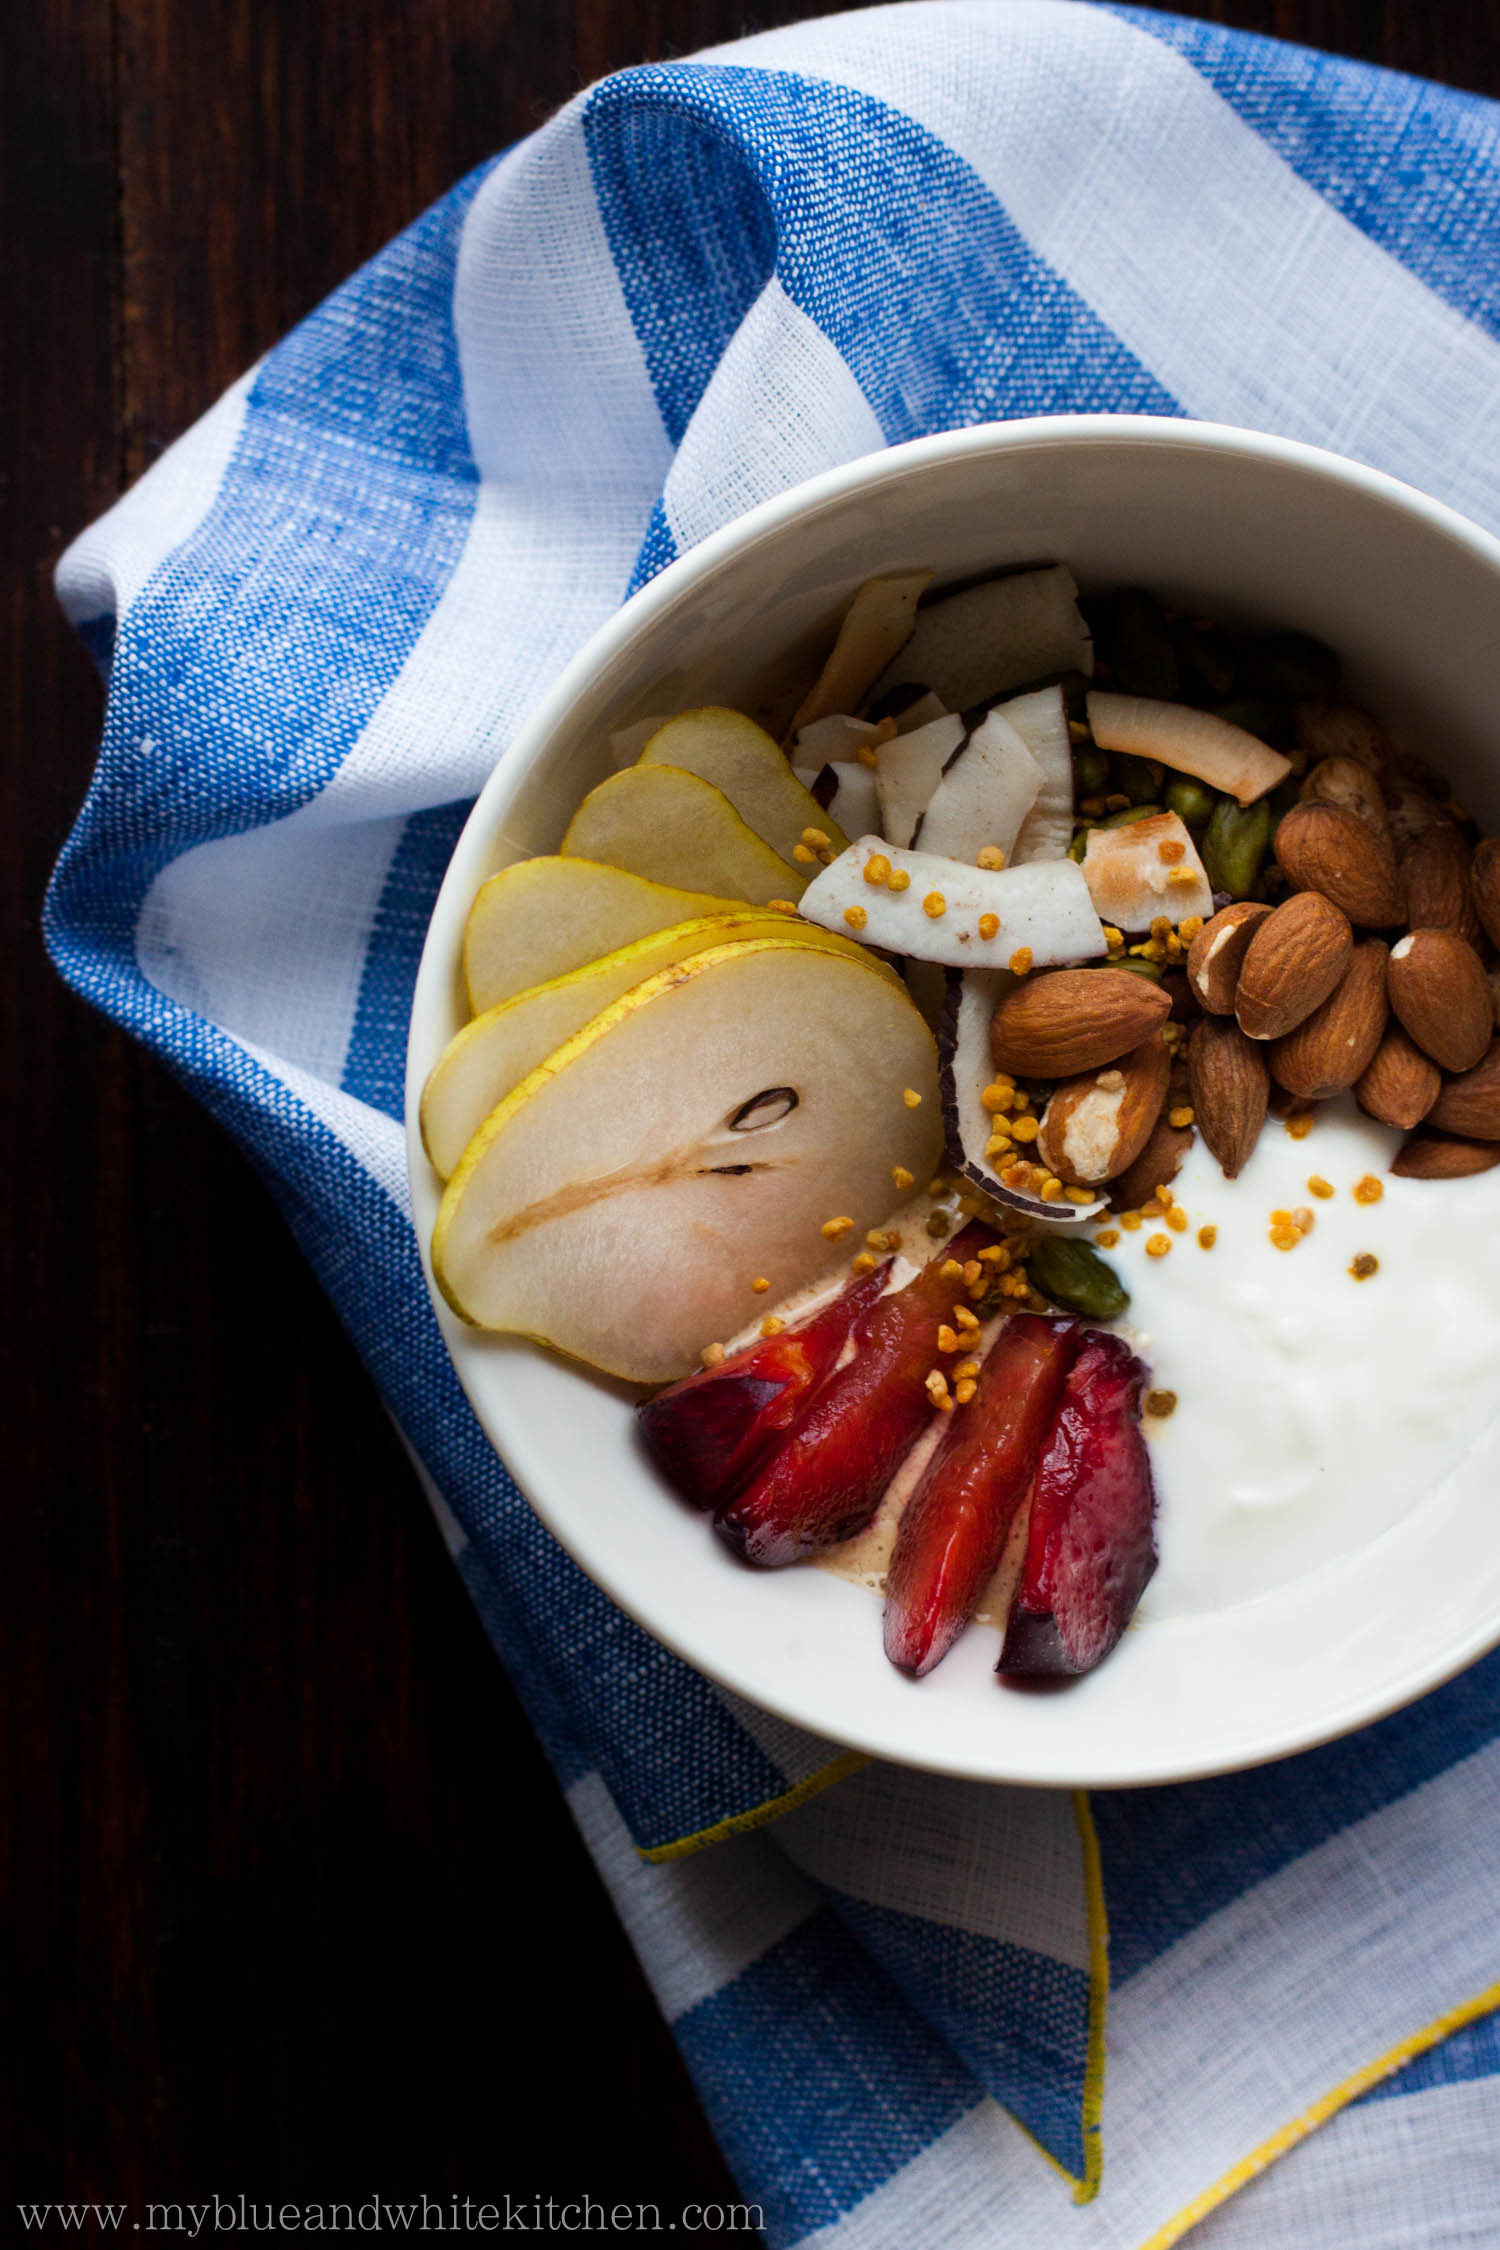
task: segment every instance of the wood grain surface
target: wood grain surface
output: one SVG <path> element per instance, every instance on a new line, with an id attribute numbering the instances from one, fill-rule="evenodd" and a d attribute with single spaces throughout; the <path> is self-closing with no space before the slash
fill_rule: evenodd
<path id="1" fill-rule="evenodd" d="M 5 1305 L 7 1553 L 1 1607 L 10 1753 L 5 1764 L 8 2199 L 536 2194 L 722 2202 L 735 2193 L 672 2044 L 360 1366 L 253 1173 L 158 1068 L 63 990 L 43 960 L 37 922 L 47 872 L 89 781 L 100 689 L 53 606 L 49 573 L 60 549 L 310 306 L 462 173 L 604 71 L 832 8 L 685 0 L 28 0 L 6 12 L 4 75 L 7 618 L 3 854 L 5 1169 L 12 1196 Z M 1500 0 L 1275 0 L 1203 13 L 1500 95 Z"/>

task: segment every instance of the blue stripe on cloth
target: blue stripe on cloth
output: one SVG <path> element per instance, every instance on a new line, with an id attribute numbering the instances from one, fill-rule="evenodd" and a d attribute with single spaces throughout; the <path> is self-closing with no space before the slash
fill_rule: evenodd
<path id="1" fill-rule="evenodd" d="M 774 235 L 774 269 L 788 297 L 835 343 L 892 442 L 988 419 L 1087 409 L 1174 414 L 1180 407 L 1089 307 L 1029 247 L 997 200 L 964 161 L 907 115 L 851 88 L 787 73 L 709 65 L 661 65 L 624 73 L 594 89 L 584 117 L 601 213 L 635 328 L 647 353 L 665 425 L 679 436 L 700 399 L 713 363 L 705 354 L 676 347 L 664 357 L 658 340 L 707 330 L 724 342 L 724 300 L 717 287 L 720 270 L 732 275 L 737 318 L 750 308 L 750 277 L 770 278 L 768 244 Z"/>
<path id="2" fill-rule="evenodd" d="M 665 502 L 659 498 L 653 508 L 646 533 L 632 571 L 628 592 L 634 593 L 677 557 L 678 548 L 667 518 Z"/>
<path id="3" fill-rule="evenodd" d="M 424 810 L 408 819 L 387 874 L 371 929 L 342 1082 L 345 1091 L 395 1119 L 402 1117 L 407 1036 L 413 991 L 426 934 L 443 876 L 471 807 L 469 800 Z"/>
<path id="4" fill-rule="evenodd" d="M 1102 1855 L 1109 1914 L 1111 1982 L 1118 1985 L 1258 1882 L 1482 1748 L 1500 1733 L 1500 1652 L 1495 1652 L 1423 1700 L 1371 1727 L 1294 1758 L 1219 1779 L 1168 1788 L 1094 1794 L 1092 1802 Z"/>
<path id="5" fill-rule="evenodd" d="M 906 1913 L 841 1898 L 837 1909 L 853 1935 L 882 1966 L 928 2024 L 941 2033 L 975 2077 L 1077 2180 L 1087 2171 L 1082 2109 L 1088 2054 L 1090 1995 L 1088 1975 L 1050 1956 Z"/>
<path id="6" fill-rule="evenodd" d="M 113 656 L 116 620 L 110 611 L 100 616 L 79 621 L 75 628 L 102 679 L 108 682 Z"/>
<path id="7" fill-rule="evenodd" d="M 1463 314 L 1500 336 L 1500 114 L 1494 102 L 1361 63 L 1196 21 L 1121 5 L 1110 10 L 1184 55 L 1249 125 L 1304 179 L 1352 223 Z"/>
<path id="8" fill-rule="evenodd" d="M 770 2242 L 785 2245 L 835 2222 L 930 2145 L 981 2100 L 981 2090 L 947 2047 L 860 1949 L 830 1909 L 823 1909 L 673 2025 L 711 2122 L 746 2199 L 762 2203 Z"/>
<path id="9" fill-rule="evenodd" d="M 1380 2102 L 1437 2087 L 1457 2085 L 1500 2075 L 1500 2014 L 1492 2012 L 1459 2029 L 1371 2088 L 1361 2099 L 1364 2104 Z"/>

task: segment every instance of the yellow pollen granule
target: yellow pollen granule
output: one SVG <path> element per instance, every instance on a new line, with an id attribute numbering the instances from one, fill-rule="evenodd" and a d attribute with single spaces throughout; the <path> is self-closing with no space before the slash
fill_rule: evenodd
<path id="1" fill-rule="evenodd" d="M 861 744 L 857 751 L 857 756 L 860 763 L 870 768 L 877 767 L 878 762 L 874 746 L 869 744 Z"/>
<path id="2" fill-rule="evenodd" d="M 831 839 L 827 832 L 815 827 L 806 827 L 802 832 L 801 841 L 816 850 L 830 848 Z"/>
<path id="3" fill-rule="evenodd" d="M 984 1153 L 986 1157 L 992 1159 L 1004 1153 L 1012 1147 L 1011 1137 L 1007 1131 L 996 1131 L 986 1143 Z"/>
<path id="4" fill-rule="evenodd" d="M 958 1363 L 954 1371 L 956 1380 L 962 1381 L 974 1379 L 979 1374 L 981 1363 L 977 1358 L 968 1358 Z"/>
<path id="5" fill-rule="evenodd" d="M 938 1269 L 941 1277 L 950 1280 L 958 1280 L 963 1278 L 964 1272 L 963 1263 L 951 1257 L 944 1260 Z"/>
<path id="6" fill-rule="evenodd" d="M 1292 1221 L 1299 1233 L 1305 1236 L 1312 1231 L 1315 1223 L 1315 1216 L 1310 1207 L 1302 1206 L 1293 1210 Z"/>
<path id="7" fill-rule="evenodd" d="M 1016 1092 L 1011 1080 L 1003 1079 L 993 1082 L 984 1088 L 981 1095 L 981 1106 L 992 1115 L 1010 1110 L 1015 1104 Z"/>
<path id="8" fill-rule="evenodd" d="M 1009 1247 L 1004 1244 L 986 1246 L 979 1253 L 979 1262 L 999 1265 L 1003 1269 L 1009 1264 L 1011 1255 Z"/>
<path id="9" fill-rule="evenodd" d="M 1113 792 L 1106 795 L 1102 801 L 1105 810 L 1110 812 L 1126 810 L 1130 804 L 1130 798 L 1123 793 Z"/>
<path id="10" fill-rule="evenodd" d="M 1170 1209 L 1176 1200 L 1169 1185 L 1158 1183 L 1153 1191 L 1156 1199 L 1164 1210 Z"/>
<path id="11" fill-rule="evenodd" d="M 1010 1131 L 1014 1139 L 1026 1143 L 1034 1142 L 1040 1128 L 1035 1117 L 1028 1115 L 1020 1115 L 1013 1119 L 1010 1126 Z"/>
<path id="12" fill-rule="evenodd" d="M 915 1184 L 915 1177 L 907 1168 L 898 1165 L 893 1167 L 891 1175 L 893 1183 L 897 1190 L 904 1193 L 913 1188 Z"/>
<path id="13" fill-rule="evenodd" d="M 768 1277 L 761 1277 L 753 1278 L 751 1285 L 752 1291 L 757 1294 L 763 1294 L 769 1292 L 770 1284 Z"/>
<path id="14" fill-rule="evenodd" d="M 1169 1253 L 1172 1246 L 1170 1236 L 1158 1233 L 1148 1237 L 1145 1246 L 1147 1255 L 1157 1258 L 1163 1257 Z"/>
<path id="15" fill-rule="evenodd" d="M 1137 1231 L 1142 1225 L 1142 1213 L 1135 1209 L 1129 1209 L 1118 1214 L 1119 1226 L 1126 1231 Z"/>
<path id="16" fill-rule="evenodd" d="M 1149 936 L 1154 939 L 1164 939 L 1171 933 L 1172 925 L 1170 918 L 1164 915 L 1153 917 L 1149 925 Z"/>
<path id="17" fill-rule="evenodd" d="M 947 1187 L 943 1178 L 939 1176 L 929 1182 L 927 1193 L 930 1197 L 938 1197 L 947 1193 Z"/>
<path id="18" fill-rule="evenodd" d="M 979 868 L 990 871 L 999 871 L 1004 869 L 1006 862 L 1006 855 L 1003 849 L 995 845 L 984 845 L 977 854 L 977 864 Z"/>
<path id="19" fill-rule="evenodd" d="M 980 915 L 977 925 L 977 933 L 984 942 L 991 942 L 998 936 L 1000 928 L 1000 918 L 992 912 Z"/>
<path id="20" fill-rule="evenodd" d="M 1198 1229 L 1197 1239 L 1199 1246 L 1205 1250 L 1211 1249 L 1217 1241 L 1218 1231 L 1216 1225 L 1204 1225 Z"/>
<path id="21" fill-rule="evenodd" d="M 903 1090 L 903 1104 L 910 1111 L 922 1105 L 922 1093 L 909 1087 Z"/>
<path id="22" fill-rule="evenodd" d="M 1166 1212 L 1166 1224 L 1172 1231 L 1180 1233 L 1187 1231 L 1189 1223 L 1187 1215 L 1179 1206 L 1174 1205 Z"/>
<path id="23" fill-rule="evenodd" d="M 1170 867 L 1182 861 L 1185 855 L 1186 847 L 1182 840 L 1170 838 L 1159 843 L 1157 850 L 1159 860 Z"/>
<path id="24" fill-rule="evenodd" d="M 932 1404 L 936 1407 L 946 1411 L 952 1411 L 953 1401 L 948 1393 L 947 1380 L 940 1369 L 931 1370 L 925 1380 L 925 1388 Z"/>
<path id="25" fill-rule="evenodd" d="M 951 1230 L 951 1220 L 945 1212 L 939 1210 L 930 1213 L 926 1221 L 926 1231 L 931 1239 L 944 1240 Z"/>
<path id="26" fill-rule="evenodd" d="M 1067 1186 L 1064 1191 L 1066 1199 L 1073 1203 L 1081 1206 L 1093 1203 L 1096 1199 L 1094 1192 L 1088 1189 L 1076 1186 Z"/>
<path id="27" fill-rule="evenodd" d="M 901 1248 L 902 1239 L 899 1229 L 880 1230 L 875 1229 L 868 1231 L 865 1240 L 868 1247 L 878 1251 L 895 1251 Z"/>
<path id="28" fill-rule="evenodd" d="M 774 899 L 768 902 L 768 908 L 772 910 L 794 914 L 798 911 L 795 902 L 783 899 Z"/>
<path id="29" fill-rule="evenodd" d="M 1019 977 L 1029 973 L 1033 964 L 1033 953 L 1031 948 L 1023 946 L 1017 949 L 1010 958 L 1008 966 L 1011 972 Z"/>
<path id="30" fill-rule="evenodd" d="M 804 843 L 800 841 L 793 846 L 791 857 L 800 864 L 816 864 L 817 858 L 815 851 Z"/>
<path id="31" fill-rule="evenodd" d="M 726 1356 L 725 1346 L 719 1342 L 712 1342 L 701 1349 L 700 1358 L 704 1367 L 711 1368 L 722 1364 Z"/>
<path id="32" fill-rule="evenodd" d="M 1295 1221 L 1291 1211 L 1284 1209 L 1273 1209 L 1269 1218 L 1270 1225 L 1274 1227 L 1279 1226 L 1283 1227 L 1295 1225 Z"/>
<path id="33" fill-rule="evenodd" d="M 1178 1403 L 1177 1393 L 1167 1390 L 1153 1390 L 1147 1392 L 1143 1402 L 1143 1413 L 1152 1418 L 1167 1418 L 1174 1412 Z"/>
<path id="34" fill-rule="evenodd" d="M 1191 1105 L 1184 1104 L 1172 1107 L 1168 1113 L 1168 1124 L 1175 1129 L 1182 1130 L 1191 1127 L 1195 1121 L 1195 1111 Z"/>
<path id="35" fill-rule="evenodd" d="M 1109 1249 L 1118 1245 L 1120 1238 L 1119 1230 L 1113 1227 L 1106 1227 L 1099 1232 L 1094 1239 L 1097 1245 L 1102 1248 Z"/>
<path id="36" fill-rule="evenodd" d="M 787 1324 L 783 1319 L 774 1315 L 767 1315 L 760 1325 L 760 1336 L 768 1339 L 782 1332 Z"/>
<path id="37" fill-rule="evenodd" d="M 1331 1183 L 1321 1176 L 1312 1174 L 1306 1182 L 1307 1189 L 1313 1196 L 1324 1200 L 1332 1198 L 1336 1192 Z"/>
<path id="38" fill-rule="evenodd" d="M 1049 1202 L 1060 1200 L 1062 1196 L 1062 1182 L 1056 1177 L 1048 1173 L 1043 1178 L 1040 1191 L 1043 1200 Z"/>
<path id="39" fill-rule="evenodd" d="M 837 1216 L 821 1224 L 820 1232 L 825 1239 L 832 1241 L 840 1239 L 853 1228 L 854 1220 L 847 1216 Z"/>
<path id="40" fill-rule="evenodd" d="M 1029 1287 L 1024 1276 L 1012 1273 L 1004 1276 L 1000 1282 L 1001 1293 L 1010 1298 L 1025 1298 L 1029 1293 Z"/>
<path id="41" fill-rule="evenodd" d="M 868 917 L 866 910 L 858 904 L 847 907 L 844 911 L 843 919 L 848 927 L 857 931 L 863 930 L 867 925 Z"/>
<path id="42" fill-rule="evenodd" d="M 1153 1196 L 1141 1205 L 1140 1210 L 1142 1218 L 1157 1218 L 1163 1215 L 1168 1206 L 1157 1196 Z"/>
<path id="43" fill-rule="evenodd" d="M 1068 732 L 1071 740 L 1080 743 L 1088 743 L 1091 739 L 1090 730 L 1084 722 L 1078 720 L 1070 719 L 1068 723 Z"/>
<path id="44" fill-rule="evenodd" d="M 898 867 L 894 867 L 889 879 L 888 887 L 892 892 L 903 893 L 910 887 L 910 875 L 908 871 Z"/>
<path id="45" fill-rule="evenodd" d="M 862 1251 L 855 1256 L 852 1262 L 852 1270 L 858 1275 L 867 1275 L 875 1270 L 877 1261 L 873 1254 L 867 1251 Z"/>
<path id="46" fill-rule="evenodd" d="M 944 1354 L 955 1354 L 959 1348 L 959 1337 L 952 1327 L 945 1323 L 939 1326 L 937 1332 L 937 1349 Z"/>
<path id="47" fill-rule="evenodd" d="M 1355 1183 L 1352 1192 L 1355 1201 L 1363 1205 L 1371 1205 L 1381 1201 L 1384 1192 L 1383 1183 L 1373 1175 L 1366 1174 Z"/>
<path id="48" fill-rule="evenodd" d="M 877 853 L 872 855 L 865 864 L 863 871 L 863 880 L 874 888 L 887 884 L 891 871 L 890 861 L 885 855 Z"/>
<path id="49" fill-rule="evenodd" d="M 1018 1089 L 1015 1094 L 1014 1101 L 1014 1109 L 1024 1112 L 1029 1109 L 1031 1100 L 1030 1094 L 1025 1089 Z"/>
<path id="50" fill-rule="evenodd" d="M 966 1262 L 962 1269 L 962 1277 L 966 1286 L 973 1290 L 983 1279 L 983 1269 L 977 1257 Z"/>
<path id="51" fill-rule="evenodd" d="M 1204 918 L 1200 916 L 1191 916 L 1184 919 L 1179 926 L 1178 934 L 1185 945 L 1190 945 L 1204 927 Z"/>
<path id="52" fill-rule="evenodd" d="M 1196 887 L 1199 879 L 1196 871 L 1183 866 L 1173 866 L 1168 873 L 1167 881 L 1169 887 Z"/>
<path id="53" fill-rule="evenodd" d="M 938 891 L 932 891 L 925 896 L 922 902 L 923 912 L 927 917 L 935 920 L 943 917 L 946 913 L 947 903 L 944 894 Z"/>
<path id="54" fill-rule="evenodd" d="M 1272 1226 L 1269 1235 L 1269 1239 L 1272 1246 L 1283 1252 L 1290 1251 L 1299 1245 L 1303 1239 L 1299 1230 L 1293 1224 Z"/>
<path id="55" fill-rule="evenodd" d="M 1379 1260 L 1371 1253 L 1359 1253 L 1353 1260 L 1347 1270 L 1356 1281 L 1363 1281 L 1373 1276 L 1379 1269 Z"/>
<path id="56" fill-rule="evenodd" d="M 1314 1112 L 1309 1109 L 1290 1113 L 1284 1121 L 1284 1129 L 1289 1137 L 1298 1140 L 1305 1139 L 1312 1129 L 1314 1121 Z"/>
<path id="57" fill-rule="evenodd" d="M 963 1305 L 954 1305 L 954 1317 L 960 1329 L 968 1331 L 976 1331 L 980 1325 L 977 1317 L 969 1306 Z"/>
<path id="58" fill-rule="evenodd" d="M 977 1391 L 977 1381 L 970 1377 L 957 1380 L 954 1394 L 957 1405 L 964 1406 L 971 1402 Z"/>
<path id="59" fill-rule="evenodd" d="M 1102 924 L 1102 931 L 1111 954 L 1123 950 L 1125 941 L 1123 933 L 1112 925 Z"/>

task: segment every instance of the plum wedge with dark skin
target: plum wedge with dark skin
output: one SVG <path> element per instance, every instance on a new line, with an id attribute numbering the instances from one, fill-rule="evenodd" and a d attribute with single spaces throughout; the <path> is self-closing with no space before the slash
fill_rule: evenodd
<path id="1" fill-rule="evenodd" d="M 1068 1376 L 1056 1422 L 1036 1473 L 1023 1572 L 1009 1618 L 998 1669 L 1004 1675 L 1075 1675 L 1093 1669 L 1113 1648 L 1133 1613 L 1156 1565 L 1153 1526 L 1155 1501 L 1149 1457 L 1141 1426 L 1140 1399 L 1147 1372 L 1120 1337 L 1090 1330 Z"/>
<path id="2" fill-rule="evenodd" d="M 787 1437 L 743 1490 L 715 1519 L 719 1531 L 749 1562 L 768 1567 L 792 1563 L 856 1535 L 870 1521 L 889 1482 L 935 1412 L 925 1383 L 938 1362 L 937 1329 L 953 1317 L 955 1281 L 941 1270 L 950 1260 L 969 1261 L 998 1240 L 989 1228 L 971 1223 L 904 1288 L 887 1294 L 855 1325 L 853 1356 L 829 1376 Z"/>
<path id="3" fill-rule="evenodd" d="M 884 1628 L 886 1654 L 897 1667 L 921 1677 L 942 1659 L 967 1624 L 1001 1560 L 1006 1540 L 1049 1438 L 1079 1338 L 1078 1323 L 1019 1313 L 1009 1320 L 983 1363 L 974 1399 L 955 1412 L 901 1519 L 888 1576 Z"/>
<path id="4" fill-rule="evenodd" d="M 726 1505 L 764 1462 L 834 1366 L 857 1324 L 880 1299 L 890 1272 L 890 1261 L 854 1282 L 802 1324 L 756 1341 L 727 1359 L 666 1387 L 638 1408 L 638 1425 L 647 1454 L 675 1490 L 695 1506 L 713 1510 Z"/>

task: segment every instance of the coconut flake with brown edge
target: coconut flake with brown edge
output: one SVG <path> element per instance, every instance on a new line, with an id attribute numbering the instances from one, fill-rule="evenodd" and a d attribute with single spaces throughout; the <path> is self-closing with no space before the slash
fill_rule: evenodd
<path id="1" fill-rule="evenodd" d="M 938 1031 L 940 1091 L 945 1142 L 951 1168 L 998 1205 L 1053 1224 L 1072 1224 L 1095 1216 L 1105 1207 L 1098 1201 L 1080 1205 L 1065 1201 L 1047 1203 L 1004 1184 L 985 1152 L 996 1122 L 983 1103 L 984 1090 L 996 1076 L 990 1053 L 990 1025 L 998 1003 L 1018 982 L 1008 971 L 948 970 L 945 1004 Z"/>
<path id="2" fill-rule="evenodd" d="M 1116 828 L 1100 827 L 1090 830 L 1082 870 L 1089 895 L 1102 921 L 1130 934 L 1145 931 L 1162 915 L 1175 926 L 1192 916 L 1205 921 L 1214 913 L 1212 888 L 1191 835 L 1177 814 L 1168 812 Z"/>
<path id="3" fill-rule="evenodd" d="M 1196 778 L 1248 805 L 1279 784 L 1292 771 L 1290 761 L 1245 730 L 1204 711 L 1181 704 L 1094 690 L 1087 697 L 1088 722 L 1096 744 L 1105 750 L 1158 760 L 1175 772 Z"/>
<path id="4" fill-rule="evenodd" d="M 1044 773 L 1019 734 L 999 712 L 992 712 L 972 730 L 951 757 L 914 831 L 912 847 L 964 862 L 975 862 L 981 850 L 1009 858 L 1020 830 L 1041 789 Z"/>

